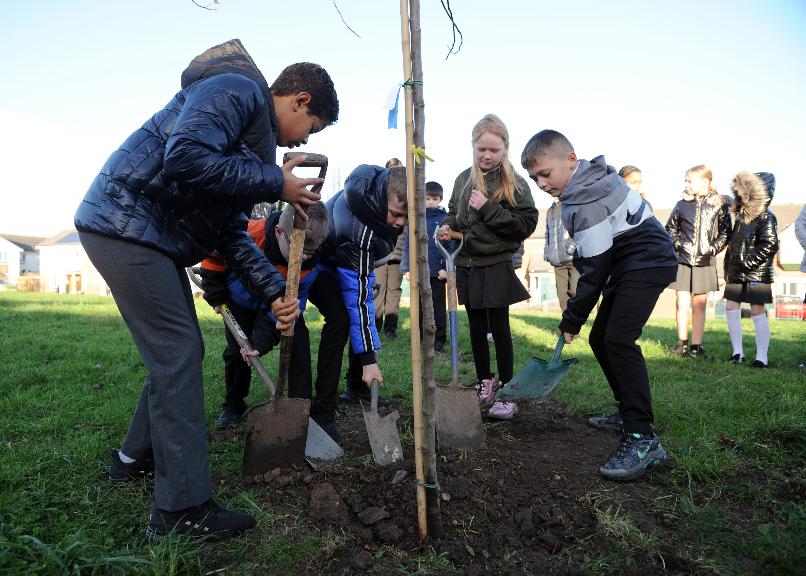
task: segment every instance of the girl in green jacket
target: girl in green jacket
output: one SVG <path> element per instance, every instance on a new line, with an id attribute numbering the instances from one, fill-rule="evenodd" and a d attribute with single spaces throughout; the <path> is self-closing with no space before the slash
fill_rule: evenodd
<path id="1" fill-rule="evenodd" d="M 464 235 L 464 243 L 456 263 L 458 302 L 464 305 L 468 315 L 480 405 L 492 405 L 487 416 L 508 421 L 518 412 L 516 403 L 494 402 L 495 390 L 513 377 L 514 359 L 508 312 L 509 305 L 529 299 L 529 294 L 513 272 L 512 257 L 522 241 L 529 237 L 537 225 L 538 214 L 527 182 L 515 172 L 509 158 L 509 134 L 499 117 L 490 114 L 481 119 L 472 130 L 473 164 L 456 178 L 449 204 L 449 214 L 440 230 L 440 239 L 449 239 L 451 230 Z M 498 379 L 490 370 L 490 357 L 487 337 L 488 325 L 495 345 Z"/>

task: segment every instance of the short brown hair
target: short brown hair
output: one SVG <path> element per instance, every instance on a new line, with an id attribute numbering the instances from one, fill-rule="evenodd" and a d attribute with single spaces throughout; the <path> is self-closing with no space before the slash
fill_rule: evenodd
<path id="1" fill-rule="evenodd" d="M 389 168 L 403 165 L 401 161 L 398 158 L 394 157 L 386 161 L 385 168 Z"/>
<path id="2" fill-rule="evenodd" d="M 319 65 L 308 62 L 301 62 L 286 67 L 275 80 L 271 87 L 272 94 L 279 96 L 294 95 L 304 91 L 311 95 L 311 100 L 308 106 L 308 111 L 322 120 L 327 125 L 331 125 L 337 121 L 339 113 L 339 104 L 334 85 L 327 71 Z"/>
<path id="3" fill-rule="evenodd" d="M 388 173 L 387 186 L 387 198 L 394 196 L 405 205 L 407 205 L 407 175 L 406 168 L 401 166 L 387 168 Z"/>
<path id="4" fill-rule="evenodd" d="M 328 213 L 326 208 L 323 202 L 319 201 L 307 207 L 306 213 L 308 217 L 305 230 L 305 239 L 303 251 L 307 253 L 313 253 L 318 249 L 327 236 L 329 228 Z M 293 226 L 295 211 L 293 205 L 287 204 L 284 208 L 278 221 L 278 226 L 285 232 L 290 235 Z"/>
<path id="5" fill-rule="evenodd" d="M 521 159 L 521 164 L 523 168 L 527 170 L 531 168 L 535 162 L 538 156 L 550 153 L 557 153 L 564 154 L 574 152 L 574 149 L 570 141 L 561 133 L 554 130 L 547 129 L 539 132 L 532 137 L 527 143 L 522 152 Z"/>

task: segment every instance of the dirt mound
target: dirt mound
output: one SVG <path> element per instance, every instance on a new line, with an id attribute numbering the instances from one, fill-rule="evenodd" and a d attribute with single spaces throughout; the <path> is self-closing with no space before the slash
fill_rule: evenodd
<path id="1" fill-rule="evenodd" d="M 357 574 L 371 570 L 380 574 L 395 574 L 416 568 L 415 559 L 425 554 L 432 560 L 427 573 L 577 574 L 586 561 L 613 547 L 612 529 L 608 518 L 617 519 L 619 513 L 636 532 L 663 536 L 662 519 L 644 517 L 640 499 L 653 494 L 651 483 L 614 484 L 599 477 L 597 468 L 613 454 L 618 436 L 592 430 L 581 421 L 567 416 L 561 402 L 520 402 L 520 414 L 511 422 L 486 421 L 487 447 L 473 452 L 452 451 L 439 454 L 438 474 L 444 535 L 421 543 L 418 536 L 411 414 L 402 412 L 400 422 L 405 459 L 400 465 L 381 468 L 374 466 L 360 408 L 346 409 L 336 422 L 344 438 L 346 456 L 328 472 L 315 472 L 303 465 L 270 471 L 262 477 L 244 478 L 243 485 L 264 488 L 261 501 L 276 511 L 304 516 L 311 529 L 348 534 L 347 544 L 337 549 L 329 560 L 328 573 L 341 570 Z M 685 563 L 669 550 L 663 550 L 634 568 L 636 574 L 664 573 L 663 564 L 685 570 Z M 378 553 L 385 545 L 408 553 L 400 555 Z"/>

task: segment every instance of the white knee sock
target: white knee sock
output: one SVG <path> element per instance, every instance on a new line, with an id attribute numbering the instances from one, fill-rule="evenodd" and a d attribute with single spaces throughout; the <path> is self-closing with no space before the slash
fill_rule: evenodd
<path id="1" fill-rule="evenodd" d="M 741 310 L 728 310 L 726 313 L 729 333 L 733 349 L 733 355 L 738 354 L 743 357 L 742 335 L 741 314 Z"/>
<path id="2" fill-rule="evenodd" d="M 756 351 L 756 359 L 768 365 L 768 351 L 770 340 L 770 329 L 766 313 L 755 316 L 751 316 L 755 327 Z"/>

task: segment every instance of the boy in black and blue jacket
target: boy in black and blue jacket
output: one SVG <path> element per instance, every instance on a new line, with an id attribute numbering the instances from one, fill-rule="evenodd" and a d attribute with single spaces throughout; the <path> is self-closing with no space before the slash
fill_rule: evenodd
<path id="1" fill-rule="evenodd" d="M 220 257 L 213 255 L 201 262 L 202 287 L 205 300 L 216 309 L 226 303 L 259 355 L 268 354 L 280 341 L 281 333 L 271 312 L 262 307 L 262 303 L 247 289 L 239 278 Z M 311 286 L 317 277 L 316 265 L 319 257 L 319 248 L 327 234 L 328 226 L 327 212 L 322 201 L 308 207 L 305 240 L 303 250 L 298 295 L 300 314 L 295 323 L 289 372 L 288 396 L 294 398 L 311 398 L 312 385 L 309 334 L 303 316 Z M 223 353 L 226 391 L 221 414 L 216 422 L 218 426 L 224 428 L 240 424 L 247 410 L 245 400 L 249 393 L 251 380 L 251 368 L 244 360 L 240 346 L 228 329 L 224 328 L 227 345 Z M 285 280 L 287 274 L 291 230 L 293 226 L 294 208 L 288 204 L 282 211 L 271 212 L 267 217 L 248 221 L 248 233 Z M 315 399 L 310 412 L 316 415 L 317 399 Z"/>
<path id="2" fill-rule="evenodd" d="M 329 218 L 329 229 L 317 268 L 319 273 L 310 293 L 310 300 L 318 309 L 324 318 L 318 354 L 316 384 L 317 396 L 322 395 L 320 425 L 330 424 L 336 415 L 336 392 L 341 371 L 343 352 L 349 336 L 350 342 L 346 389 L 341 399 L 348 402 L 370 401 L 369 387 L 374 379 L 383 384 L 383 379 L 376 355 L 381 346 L 375 322 L 373 294 L 375 266 L 391 254 L 407 220 L 406 183 L 406 169 L 402 167 L 384 168 L 372 165 L 359 165 L 346 179 L 343 190 L 326 202 Z M 389 404 L 385 399 L 379 397 L 379 405 Z"/>
<path id="3" fill-rule="evenodd" d="M 430 283 L 436 330 L 435 334 L 434 347 L 435 351 L 441 351 L 445 345 L 447 320 L 446 305 L 446 287 L 447 275 L 445 259 L 434 243 L 434 232 L 446 219 L 449 212 L 439 205 L 443 198 L 443 188 L 438 182 L 430 181 L 425 184 L 426 218 L 426 223 L 428 239 L 428 256 Z M 402 256 L 400 268 L 402 274 L 407 274 L 409 266 L 408 227 L 404 233 Z M 455 241 L 447 241 L 442 243 L 449 251 L 455 249 Z M 420 321 L 422 331 L 422 310 Z"/>
<path id="4" fill-rule="evenodd" d="M 561 201 L 563 225 L 571 236 L 574 247 L 574 264 L 580 274 L 575 296 L 569 300 L 558 329 L 569 344 L 578 333 L 602 294 L 603 299 L 589 337 L 591 347 L 611 387 L 618 406 L 618 412 L 606 418 L 592 418 L 589 423 L 596 428 L 623 432 L 616 454 L 600 468 L 601 475 L 614 480 L 630 480 L 641 477 L 650 467 L 666 460 L 666 454 L 654 432 L 652 405 L 646 364 L 640 348 L 636 343 L 662 291 L 676 278 L 677 262 L 672 241 L 645 201 L 599 156 L 590 161 L 578 160 L 570 141 L 557 131 L 544 130 L 532 137 L 522 152 L 522 165 L 540 188 Z"/>

